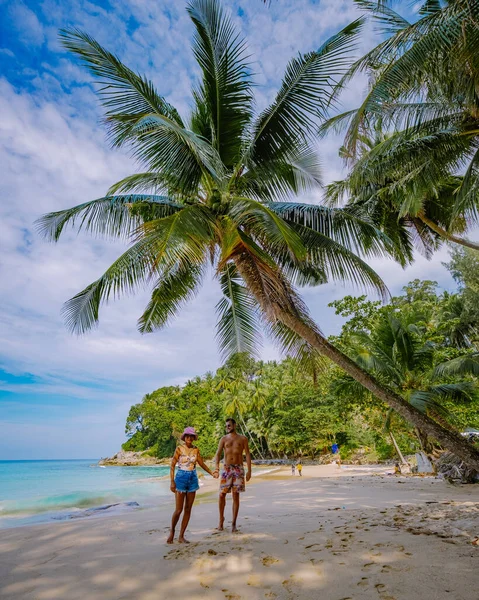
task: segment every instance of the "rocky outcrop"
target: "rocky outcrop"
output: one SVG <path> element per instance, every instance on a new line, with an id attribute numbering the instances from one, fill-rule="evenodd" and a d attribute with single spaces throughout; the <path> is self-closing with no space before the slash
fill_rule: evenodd
<path id="1" fill-rule="evenodd" d="M 170 460 L 161 459 L 148 455 L 144 452 L 139 452 L 125 451 L 121 450 L 111 458 L 103 458 L 99 461 L 99 465 L 104 466 L 137 466 L 160 465 L 168 464 Z"/>

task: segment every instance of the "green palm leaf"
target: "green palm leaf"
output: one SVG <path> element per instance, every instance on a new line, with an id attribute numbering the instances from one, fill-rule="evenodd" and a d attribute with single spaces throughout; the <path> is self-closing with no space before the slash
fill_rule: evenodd
<path id="1" fill-rule="evenodd" d="M 449 411 L 438 401 L 440 397 L 432 391 L 424 390 L 417 390 L 412 392 L 409 398 L 410 403 L 422 413 L 426 413 L 430 411 L 446 418 L 450 415 Z"/>
<path id="2" fill-rule="evenodd" d="M 334 240 L 346 248 L 356 253 L 361 253 L 367 256 L 382 256 L 395 253 L 395 247 L 392 241 L 372 223 L 345 209 L 292 202 L 286 203 L 277 202 L 269 203 L 268 207 L 288 222 L 294 223 L 311 229 Z M 396 258 L 402 261 L 402 257 L 398 254 Z"/>
<path id="3" fill-rule="evenodd" d="M 459 376 L 470 375 L 474 377 L 479 377 L 479 354 L 470 354 L 472 355 L 461 356 L 451 360 L 442 363 L 436 366 L 434 372 L 434 378 L 440 378 L 446 376 L 452 376 L 450 377 Z"/>
<path id="4" fill-rule="evenodd" d="M 230 18 L 224 13 L 218 0 L 193 0 L 188 6 L 187 10 L 196 28 L 193 49 L 196 58 L 202 70 L 202 84 L 195 94 L 196 110 L 193 116 L 193 122 L 200 133 L 205 136 L 216 150 L 227 167 L 233 167 L 239 159 L 242 143 L 244 129 L 251 119 L 252 96 L 245 42 L 236 32 L 236 28 Z"/>
<path id="5" fill-rule="evenodd" d="M 140 213 L 134 209 L 138 207 L 147 207 L 154 218 L 160 218 L 171 215 L 181 209 L 182 205 L 174 202 L 166 196 L 159 196 L 135 194 L 107 196 L 99 199 L 84 203 L 70 209 L 49 213 L 45 215 L 36 221 L 37 231 L 46 238 L 52 241 L 57 241 L 67 225 L 74 227 L 79 231 L 83 229 L 97 235 L 128 238 L 142 221 Z"/>
<path id="6" fill-rule="evenodd" d="M 272 210 L 263 204 L 254 200 L 247 198 L 234 198 L 231 202 L 229 214 L 237 226 L 241 227 L 262 241 L 273 245 L 279 247 L 287 248 L 294 260 L 299 261 L 303 259 L 306 255 L 306 250 L 300 236 L 281 218 Z"/>
<path id="7" fill-rule="evenodd" d="M 132 131 L 138 136 L 133 153 L 138 160 L 147 165 L 150 170 L 168 173 L 175 177 L 178 186 L 186 193 L 196 191 L 202 176 L 206 174 L 219 184 L 224 176 L 224 167 L 216 150 L 204 139 L 167 118 L 160 115 L 149 114 L 143 117 L 133 126 Z"/>
<path id="8" fill-rule="evenodd" d="M 318 190 L 321 186 L 322 176 L 320 163 L 316 150 L 309 144 L 305 142 L 292 149 L 288 155 L 274 160 L 265 161 L 254 165 L 250 164 L 248 169 L 237 179 L 233 181 L 236 189 L 241 189 L 244 195 L 249 195 L 262 202 L 269 200 L 283 200 L 303 192 Z"/>
<path id="9" fill-rule="evenodd" d="M 307 250 L 307 257 L 306 264 L 310 264 L 324 272 L 328 281 L 349 281 L 356 286 L 372 290 L 386 300 L 389 296 L 389 291 L 380 276 L 363 260 L 345 247 L 328 237 L 309 228 L 299 225 L 295 225 L 296 231 L 301 238 Z"/>
<path id="10" fill-rule="evenodd" d="M 131 133 L 131 127 L 143 116 L 152 112 L 167 117 L 181 127 L 183 123 L 176 109 L 157 93 L 152 83 L 134 72 L 123 64 L 118 58 L 106 50 L 95 40 L 87 34 L 77 29 L 62 29 L 60 33 L 60 40 L 66 48 L 77 55 L 87 67 L 93 75 L 99 78 L 99 97 L 106 110 L 106 120 L 113 145 L 119 146 L 128 141 Z"/>
<path id="11" fill-rule="evenodd" d="M 190 299 L 195 296 L 203 281 L 204 266 L 187 260 L 167 272 L 156 284 L 153 290 L 151 299 L 138 323 L 138 328 L 141 333 L 150 333 L 166 326 L 171 321 Z"/>
<path id="12" fill-rule="evenodd" d="M 118 258 L 100 278 L 70 300 L 65 304 L 63 312 L 67 327 L 73 332 L 82 334 L 97 324 L 100 304 L 108 301 L 111 297 L 116 298 L 134 291 L 142 284 L 149 282 L 154 277 L 167 277 L 181 265 L 202 264 L 206 251 L 211 242 L 212 228 L 205 208 L 198 206 L 189 206 L 167 217 L 146 223 L 137 231 L 137 241 L 123 255 Z"/>
<path id="13" fill-rule="evenodd" d="M 288 155 L 301 137 L 310 132 L 320 113 L 325 111 L 330 98 L 329 94 L 338 77 L 343 73 L 347 66 L 351 52 L 354 47 L 363 22 L 360 18 L 329 39 L 316 51 L 292 60 L 289 64 L 279 92 L 274 101 L 258 118 L 253 126 L 252 135 L 246 151 L 246 161 L 252 168 L 256 165 Z"/>

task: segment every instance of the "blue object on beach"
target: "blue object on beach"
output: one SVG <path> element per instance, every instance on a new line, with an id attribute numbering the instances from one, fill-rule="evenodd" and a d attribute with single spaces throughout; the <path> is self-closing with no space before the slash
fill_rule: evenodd
<path id="1" fill-rule="evenodd" d="M 335 454 L 339 452 L 339 448 L 337 444 L 335 443 L 334 443 L 331 448 L 332 448 L 332 453 Z"/>

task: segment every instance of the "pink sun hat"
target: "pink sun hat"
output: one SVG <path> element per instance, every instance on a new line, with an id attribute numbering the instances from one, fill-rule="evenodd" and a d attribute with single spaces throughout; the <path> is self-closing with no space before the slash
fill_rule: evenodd
<path id="1" fill-rule="evenodd" d="M 184 430 L 182 435 L 181 436 L 181 440 L 184 441 L 186 435 L 194 436 L 195 439 L 199 438 L 198 437 L 198 435 L 193 427 L 186 427 Z"/>

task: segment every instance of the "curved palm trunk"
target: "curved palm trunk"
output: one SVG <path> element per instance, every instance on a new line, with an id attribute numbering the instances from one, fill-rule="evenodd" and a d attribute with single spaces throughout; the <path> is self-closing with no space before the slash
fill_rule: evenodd
<path id="1" fill-rule="evenodd" d="M 392 432 L 390 430 L 389 434 L 390 438 L 397 453 L 403 465 L 408 465 L 408 464 L 403 455 Z"/>
<path id="2" fill-rule="evenodd" d="M 255 450 L 259 455 L 261 459 L 265 459 L 262 453 L 259 449 L 256 443 L 247 427 L 245 422 L 241 414 L 238 411 L 238 415 L 245 432 L 249 438 Z"/>
<path id="3" fill-rule="evenodd" d="M 377 397 L 386 403 L 409 422 L 435 439 L 447 449 L 462 459 L 475 470 L 479 471 L 479 452 L 458 434 L 445 428 L 427 416 L 423 414 L 403 398 L 391 390 L 382 386 L 373 377 L 363 370 L 352 360 L 331 344 L 320 334 L 300 319 L 277 307 L 277 317 L 281 322 L 308 342 L 312 347 L 335 363 Z M 257 298 L 261 305 L 260 298 Z"/>
<path id="4" fill-rule="evenodd" d="M 449 233 L 444 229 L 438 225 L 428 218 L 423 215 L 418 215 L 418 218 L 427 226 L 441 237 L 451 242 L 479 251 L 479 244 L 470 241 L 465 238 L 461 238 Z"/>

